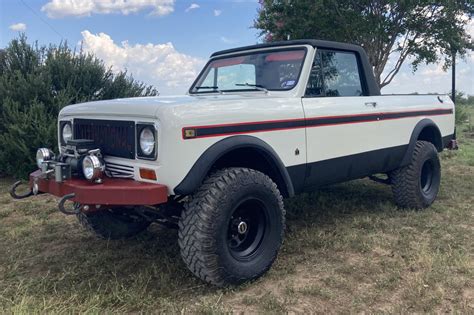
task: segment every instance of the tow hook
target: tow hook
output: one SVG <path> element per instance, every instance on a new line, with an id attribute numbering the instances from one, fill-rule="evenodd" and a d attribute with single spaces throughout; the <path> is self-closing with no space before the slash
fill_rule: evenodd
<path id="1" fill-rule="evenodd" d="M 30 189 L 28 192 L 22 194 L 18 194 L 16 191 L 19 186 L 22 185 L 22 181 L 16 181 L 11 187 L 9 191 L 10 194 L 12 198 L 20 200 L 20 199 L 24 199 L 29 197 L 33 195 L 34 194 L 33 190 Z"/>
<path id="2" fill-rule="evenodd" d="M 65 202 L 75 197 L 75 193 L 71 193 L 71 194 L 64 195 L 60 200 L 58 204 L 58 207 L 61 213 L 68 215 L 75 215 L 80 213 L 81 211 L 81 205 L 78 203 L 74 203 L 74 206 L 72 210 L 67 210 L 65 207 Z"/>

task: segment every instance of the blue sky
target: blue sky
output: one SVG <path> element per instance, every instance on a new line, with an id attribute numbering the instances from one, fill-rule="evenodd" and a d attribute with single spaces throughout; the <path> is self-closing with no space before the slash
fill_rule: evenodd
<path id="1" fill-rule="evenodd" d="M 30 39 L 36 39 L 43 43 L 58 42 L 63 38 L 48 26 L 49 24 L 71 43 L 75 44 L 82 39 L 81 32 L 86 29 L 93 33 L 106 33 L 119 43 L 126 40 L 131 44 L 142 43 L 161 43 L 172 42 L 175 48 L 182 53 L 206 59 L 212 51 L 229 48 L 238 45 L 252 44 L 258 42 L 258 31 L 251 28 L 258 9 L 257 1 L 175 1 L 173 13 L 161 16 L 150 15 L 152 8 L 146 8 L 136 13 L 123 14 L 119 13 L 101 14 L 92 14 L 88 16 L 66 16 L 62 18 L 48 18 L 47 12 L 40 9 L 50 1 L 43 0 L 1 0 L 1 28 L 0 47 L 4 47 L 10 39 L 16 36 L 17 32 L 10 30 L 8 26 L 21 22 L 27 25 L 27 34 Z M 23 2 L 32 8 L 46 23 L 33 13 Z M 187 10 L 193 3 L 198 4 L 199 8 Z M 220 10 L 220 15 L 215 17 L 214 10 Z"/>
<path id="2" fill-rule="evenodd" d="M 20 31 L 25 32 L 31 41 L 36 40 L 43 44 L 58 43 L 62 40 L 66 40 L 72 45 L 82 45 L 83 49 L 94 53 L 115 70 L 127 69 L 136 78 L 157 86 L 162 94 L 182 94 L 213 51 L 257 43 L 259 39 L 257 30 L 251 28 L 259 6 L 258 1 L 246 0 L 203 1 L 159 0 L 0 0 L 0 47 L 5 47 L 11 39 L 17 36 Z M 430 92 L 447 92 L 450 87 L 450 74 L 442 71 L 440 65 L 422 66 L 414 76 L 409 67 L 405 65 L 400 74 L 383 92 L 387 93 Z M 459 73 L 458 80 L 460 89 L 474 95 L 474 55 L 472 54 L 458 64 Z M 471 23 L 471 34 L 474 28 Z"/>

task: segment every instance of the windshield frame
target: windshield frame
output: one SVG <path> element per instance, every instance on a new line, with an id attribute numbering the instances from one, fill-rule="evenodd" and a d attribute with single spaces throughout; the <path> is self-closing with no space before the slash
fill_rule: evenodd
<path id="1" fill-rule="evenodd" d="M 187 92 L 191 95 L 220 94 L 224 93 L 243 92 L 261 92 L 259 89 L 253 88 L 238 89 L 224 90 L 217 89 L 208 91 L 199 91 L 195 89 L 197 85 L 201 78 L 205 79 L 204 75 L 208 76 L 207 75 L 211 68 L 208 66 L 213 62 L 219 60 L 238 57 L 258 54 L 267 53 L 277 52 L 294 51 L 305 51 L 301 63 L 301 68 L 295 81 L 296 81 L 294 85 L 288 89 L 282 88 L 276 89 L 272 89 L 265 87 L 268 91 L 286 92 L 294 90 L 299 84 L 302 72 L 303 72 L 308 52 L 307 46 L 284 46 L 280 48 L 261 49 L 255 50 L 251 50 L 235 54 L 231 54 L 220 56 L 214 58 L 210 58 L 198 75 Z"/>

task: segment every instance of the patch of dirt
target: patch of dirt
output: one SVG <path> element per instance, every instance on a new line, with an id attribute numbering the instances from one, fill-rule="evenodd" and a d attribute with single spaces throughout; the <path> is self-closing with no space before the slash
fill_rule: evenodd
<path id="1" fill-rule="evenodd" d="M 245 313 L 257 313 L 262 311 L 260 307 L 259 303 L 265 296 L 269 294 L 277 299 L 279 303 L 283 305 L 288 313 L 332 313 L 337 312 L 333 305 L 340 305 L 346 307 L 351 303 L 352 297 L 345 288 L 327 288 L 326 282 L 328 278 L 334 277 L 340 280 L 342 275 L 335 274 L 333 267 L 328 270 L 315 270 L 311 264 L 307 265 L 299 265 L 294 272 L 279 279 L 274 279 L 271 277 L 264 277 L 262 280 L 258 281 L 258 285 L 252 285 L 242 290 L 238 294 L 229 296 L 223 300 L 225 304 L 232 306 L 233 312 L 238 314 Z M 343 256 L 346 263 L 357 268 L 358 265 L 363 264 L 363 256 L 356 254 Z M 368 290 L 375 284 L 368 282 L 353 285 L 349 283 L 347 285 L 351 287 L 350 291 Z M 318 292 L 319 289 L 326 290 L 326 287 L 331 296 L 325 296 L 324 292 Z M 314 290 L 315 292 L 305 293 L 305 290 Z M 245 299 L 251 299 L 251 303 L 245 303 Z"/>
<path id="2" fill-rule="evenodd" d="M 465 290 L 464 291 L 462 294 L 463 297 L 466 302 L 468 308 L 472 309 L 474 312 L 474 290 L 473 288 L 469 288 Z"/>
<path id="3" fill-rule="evenodd" d="M 229 296 L 222 302 L 233 307 L 233 313 L 241 314 L 244 313 L 254 314 L 262 311 L 259 304 L 262 299 L 269 294 L 277 299 L 280 304 L 287 304 L 284 302 L 291 298 L 291 305 L 285 305 L 287 311 L 291 313 L 302 313 L 313 312 L 316 310 L 324 310 L 329 308 L 331 304 L 323 300 L 316 298 L 303 298 L 298 292 L 298 290 L 313 283 L 320 282 L 322 276 L 313 274 L 307 270 L 300 267 L 292 274 L 284 277 L 277 280 L 266 277 L 258 281 L 258 285 L 251 285 L 244 289 L 240 290 L 239 294 Z M 250 300 L 249 304 L 244 300 Z"/>

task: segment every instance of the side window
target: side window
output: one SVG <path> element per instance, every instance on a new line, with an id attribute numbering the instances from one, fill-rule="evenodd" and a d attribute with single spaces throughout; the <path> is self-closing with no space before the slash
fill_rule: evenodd
<path id="1" fill-rule="evenodd" d="M 344 96 L 360 96 L 364 94 L 363 92 L 357 59 L 355 53 L 349 52 L 342 52 L 318 50 L 317 54 L 314 61 L 306 93 L 307 96 L 325 96 L 329 97 Z"/>

